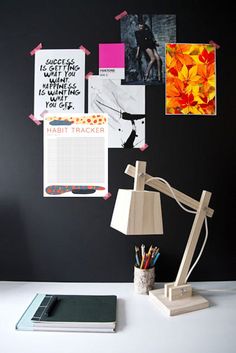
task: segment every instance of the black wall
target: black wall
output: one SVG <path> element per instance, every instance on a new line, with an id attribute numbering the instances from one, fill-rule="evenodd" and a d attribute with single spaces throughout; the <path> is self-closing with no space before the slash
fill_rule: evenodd
<path id="1" fill-rule="evenodd" d="M 148 164 L 147 173 L 164 177 L 176 188 L 199 200 L 202 189 L 213 192 L 210 206 L 215 209 L 214 217 L 209 220 L 209 238 L 200 262 L 189 280 L 236 280 L 236 251 L 233 245 L 235 234 L 235 209 L 233 201 L 235 177 L 235 87 L 235 42 L 233 37 L 235 16 L 232 10 L 223 3 L 217 8 L 216 2 L 200 1 L 128 1 L 73 1 L 18 1 L 2 0 L 0 6 L 0 170 L 0 280 L 64 281 L 112 281 L 133 281 L 134 245 L 159 245 L 161 254 L 157 272 L 157 281 L 170 281 L 174 280 L 189 233 L 193 217 L 181 210 L 173 200 L 163 195 L 162 199 L 165 231 L 164 236 L 128 237 L 110 228 L 110 221 L 118 187 L 132 188 L 133 179 L 123 173 L 127 163 L 134 164 L 136 160 L 146 160 Z M 146 151 L 115 149 L 109 149 L 109 190 L 113 197 L 106 201 L 101 198 L 42 198 L 43 168 L 43 135 L 42 126 L 37 126 L 27 117 L 33 110 L 34 60 L 28 53 L 41 41 L 45 49 L 63 49 L 78 48 L 82 43 L 93 53 L 86 58 L 86 71 L 97 73 L 98 57 L 98 42 L 116 42 L 120 40 L 120 26 L 113 17 L 124 10 L 130 13 L 144 13 L 177 14 L 177 42 L 206 43 L 213 40 L 222 46 L 217 51 L 217 117 L 164 117 L 164 86 L 146 88 L 146 140 L 150 147 Z"/>

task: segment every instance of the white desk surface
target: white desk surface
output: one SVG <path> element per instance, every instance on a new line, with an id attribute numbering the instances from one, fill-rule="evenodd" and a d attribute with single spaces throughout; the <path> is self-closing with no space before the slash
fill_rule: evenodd
<path id="1" fill-rule="evenodd" d="M 0 282 L 0 353 L 7 353 L 126 353 L 236 353 L 236 281 L 228 282 L 198 282 L 192 283 L 193 288 L 210 301 L 210 308 L 176 316 L 170 317 L 159 311 L 147 295 L 134 294 L 133 283 L 66 283 L 32 282 Z M 114 294 L 118 296 L 117 319 L 117 331 L 113 333 L 38 332 L 28 331 L 15 331 L 15 325 L 37 292 L 42 293 L 69 294 Z"/>

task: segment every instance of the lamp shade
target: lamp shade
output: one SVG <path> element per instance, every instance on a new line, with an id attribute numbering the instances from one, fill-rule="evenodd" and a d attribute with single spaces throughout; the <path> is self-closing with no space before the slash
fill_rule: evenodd
<path id="1" fill-rule="evenodd" d="M 119 189 L 118 192 L 114 209 L 111 222 L 111 227 L 127 235 L 163 234 L 162 212 L 161 209 L 160 195 L 158 192 L 142 191 Z"/>

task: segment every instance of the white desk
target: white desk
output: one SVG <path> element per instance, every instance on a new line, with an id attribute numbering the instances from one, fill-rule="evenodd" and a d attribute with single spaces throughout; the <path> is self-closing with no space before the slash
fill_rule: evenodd
<path id="1" fill-rule="evenodd" d="M 147 295 L 138 295 L 134 293 L 133 283 L 74 283 L 0 282 L 0 353 L 7 353 L 129 353 L 219 353 L 236 353 L 236 282 L 201 282 L 192 283 L 193 287 L 211 302 L 209 308 L 173 317 L 168 317 L 156 308 Z M 117 333 L 98 333 L 48 332 L 16 331 L 14 326 L 37 292 L 61 294 L 114 294 L 118 296 L 117 322 Z"/>

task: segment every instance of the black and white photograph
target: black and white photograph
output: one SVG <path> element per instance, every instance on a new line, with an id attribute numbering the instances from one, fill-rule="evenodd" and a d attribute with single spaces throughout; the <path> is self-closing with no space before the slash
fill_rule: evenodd
<path id="1" fill-rule="evenodd" d="M 151 15 L 145 14 L 141 15 L 137 14 L 122 17 L 120 26 L 121 32 L 121 41 L 125 43 L 125 80 L 122 80 L 122 84 L 129 84 L 158 85 L 163 84 L 165 79 L 164 75 L 165 59 L 165 42 L 176 42 L 176 15 Z"/>
<path id="2" fill-rule="evenodd" d="M 114 80 L 101 78 L 100 76 L 92 75 L 89 79 L 88 88 L 88 109 L 90 113 L 96 112 L 108 115 L 108 148 L 124 148 L 128 149 L 133 148 L 139 148 L 144 145 L 145 141 L 145 86 L 141 85 L 132 86 L 122 85 L 120 80 Z"/>

